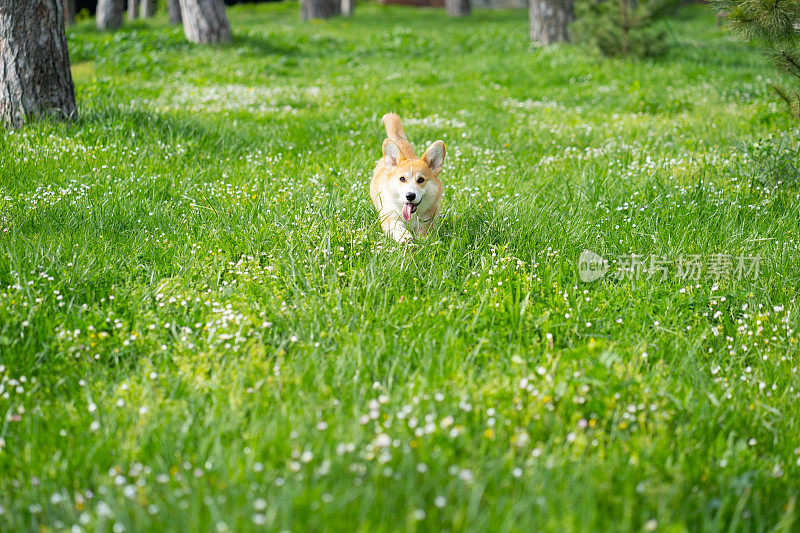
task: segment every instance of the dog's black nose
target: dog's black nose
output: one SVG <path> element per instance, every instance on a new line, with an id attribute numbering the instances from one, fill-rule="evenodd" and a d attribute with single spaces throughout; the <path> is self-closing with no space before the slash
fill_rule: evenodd
<path id="1" fill-rule="evenodd" d="M 410 192 L 406 194 L 406 198 L 409 202 L 413 201 L 416 197 L 416 194 L 412 192 Z"/>

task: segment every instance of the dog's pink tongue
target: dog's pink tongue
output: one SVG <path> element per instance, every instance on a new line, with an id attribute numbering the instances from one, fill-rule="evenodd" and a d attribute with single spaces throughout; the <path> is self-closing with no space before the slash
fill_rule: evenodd
<path id="1" fill-rule="evenodd" d="M 410 203 L 404 203 L 402 211 L 402 216 L 406 221 L 410 221 L 411 220 L 412 212 L 412 204 Z"/>

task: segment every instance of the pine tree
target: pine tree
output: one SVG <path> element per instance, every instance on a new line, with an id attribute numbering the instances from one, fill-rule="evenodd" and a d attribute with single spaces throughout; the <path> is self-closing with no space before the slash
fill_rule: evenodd
<path id="1" fill-rule="evenodd" d="M 333 16 L 337 16 L 341 14 L 341 2 L 338 0 L 300 0 L 301 12 L 301 16 L 303 20 L 309 20 L 319 18 L 329 18 Z"/>
<path id="2" fill-rule="evenodd" d="M 223 0 L 180 0 L 180 11 L 183 19 L 184 32 L 188 40 L 195 43 L 230 43 L 232 38 L 230 25 L 227 17 Z"/>
<path id="3" fill-rule="evenodd" d="M 566 42 L 570 40 L 569 25 L 574 21 L 574 0 L 529 0 L 530 40 L 537 45 L 546 46 L 559 42 Z"/>
<path id="4" fill-rule="evenodd" d="M 589 44 L 607 56 L 634 56 L 649 57 L 661 55 L 667 48 L 667 29 L 655 23 L 674 12 L 681 0 L 582 0 L 577 3 L 576 8 L 577 20 L 572 28 L 576 41 Z"/>
<path id="5" fill-rule="evenodd" d="M 64 7 L 61 0 L 0 1 L 0 123 L 7 126 L 18 127 L 37 117 L 52 117 L 60 119 L 70 119 L 77 113 L 64 26 Z"/>
<path id="6" fill-rule="evenodd" d="M 800 80 L 800 50 L 797 45 L 800 41 L 800 0 L 717 0 L 716 4 L 719 10 L 727 18 L 727 26 L 747 39 L 756 39 L 766 46 L 772 59 L 779 69 L 783 70 Z M 776 83 L 771 86 L 781 99 L 787 104 L 789 111 L 794 118 L 800 120 L 800 90 L 790 88 Z"/>

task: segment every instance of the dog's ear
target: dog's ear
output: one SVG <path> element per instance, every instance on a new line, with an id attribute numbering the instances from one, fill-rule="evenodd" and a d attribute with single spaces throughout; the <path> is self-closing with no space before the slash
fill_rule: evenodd
<path id="1" fill-rule="evenodd" d="M 392 168 L 396 167 L 399 163 L 401 155 L 399 148 L 395 142 L 387 138 L 383 143 L 382 148 L 386 165 L 391 169 Z"/>
<path id="2" fill-rule="evenodd" d="M 442 168 L 446 153 L 444 141 L 438 140 L 427 149 L 422 158 L 426 162 L 430 169 L 434 174 L 438 174 Z"/>

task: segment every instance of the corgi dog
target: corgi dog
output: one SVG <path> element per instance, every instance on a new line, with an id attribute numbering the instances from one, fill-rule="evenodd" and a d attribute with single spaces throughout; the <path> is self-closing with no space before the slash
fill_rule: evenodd
<path id="1" fill-rule="evenodd" d="M 382 144 L 383 156 L 376 164 L 370 187 L 370 197 L 379 214 L 383 230 L 398 242 L 409 242 L 415 234 L 423 238 L 434 225 L 439 213 L 443 190 L 443 185 L 438 176 L 442 169 L 446 152 L 444 141 L 438 140 L 429 146 L 421 158 L 417 157 L 403 130 L 399 116 L 393 113 L 388 113 L 382 117 L 388 138 Z"/>

